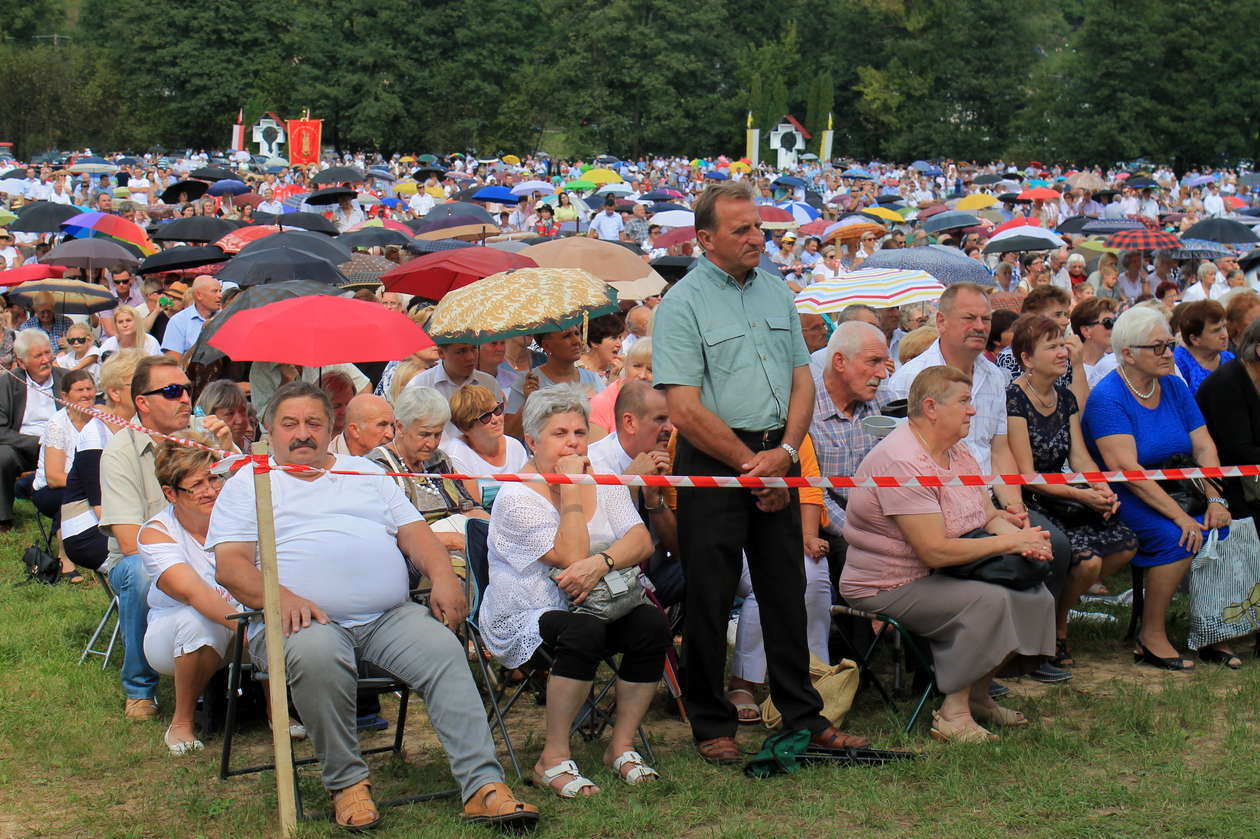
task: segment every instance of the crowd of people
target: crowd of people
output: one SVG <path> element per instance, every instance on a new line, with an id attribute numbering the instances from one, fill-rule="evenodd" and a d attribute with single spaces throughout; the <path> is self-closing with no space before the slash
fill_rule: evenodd
<path id="1" fill-rule="evenodd" d="M 787 730 L 806 730 L 819 748 L 864 747 L 868 738 L 836 729 L 810 679 L 810 658 L 833 663 L 833 604 L 894 618 L 928 643 L 942 700 L 930 733 L 943 742 L 984 742 L 1032 720 L 999 701 L 1015 676 L 1053 683 L 1072 679 L 1071 628 L 1088 597 L 1112 597 L 1116 572 L 1136 568 L 1134 663 L 1179 672 L 1196 667 L 1177 647 L 1183 640 L 1202 662 L 1241 668 L 1237 646 L 1254 624 L 1237 610 L 1260 579 L 1255 483 L 1241 480 L 963 486 L 743 490 L 506 483 L 439 476 L 511 473 L 898 477 L 1077 472 L 1260 463 L 1260 299 L 1233 249 L 1209 259 L 1164 251 L 1098 252 L 1082 236 L 1027 254 L 986 255 L 992 224 L 928 232 L 913 219 L 956 192 L 986 196 L 1045 229 L 1077 215 L 1188 230 L 1201 217 L 1224 217 L 1246 189 L 1237 173 L 1152 174 L 1151 186 L 1129 186 L 1114 173 L 1085 173 L 1121 188 L 1078 187 L 1060 169 L 1035 167 L 1058 197 L 1019 201 L 996 190 L 1030 175 L 1001 167 L 872 167 L 859 175 L 814 165 L 788 181 L 752 167 L 658 159 L 622 165 L 627 181 L 597 212 L 565 190 L 550 204 L 529 191 L 499 217 L 501 231 L 569 232 L 625 242 L 643 257 L 697 257 L 665 291 L 578 326 L 481 343 L 447 343 L 383 365 L 221 364 L 209 378 L 188 361 L 199 335 L 237 292 L 209 274 L 84 273 L 116 296 L 118 306 L 98 315 L 66 315 L 51 294 L 10 297 L 4 332 L 5 374 L 0 384 L 0 529 L 13 527 L 15 497 L 27 495 L 59 528 L 63 579 L 82 583 L 82 569 L 103 573 L 119 599 L 125 719 L 156 720 L 159 674 L 173 676 L 175 703 L 162 743 L 175 755 L 199 751 L 195 703 L 223 662 L 238 623 L 229 615 L 263 605 L 253 479 L 247 469 L 225 479 L 203 445 L 242 452 L 266 436 L 275 464 L 318 468 L 272 474 L 283 627 L 248 627 L 251 658 L 266 661 L 265 632 L 282 630 L 296 736 L 311 737 L 341 826 L 362 829 L 380 820 L 357 739 L 356 660 L 378 665 L 421 691 L 472 821 L 531 826 L 540 814 L 506 785 L 459 632 L 468 616 L 469 522 L 487 520 L 489 585 L 473 618 L 505 671 L 546 666 L 546 733 L 533 773 L 543 787 L 567 799 L 601 792 L 572 756 L 569 733 L 605 657 L 616 653 L 616 712 L 604 758 L 609 778 L 638 785 L 660 776 L 633 744 L 679 632 L 683 699 L 698 754 L 719 765 L 743 762 L 737 728 L 763 720 L 758 700 L 767 693 Z M 929 244 L 948 247 L 983 264 L 988 283 L 950 282 L 935 302 L 877 309 L 857 304 L 822 316 L 797 312 L 794 295 L 817 281 L 842 278 L 878 251 Z M 512 186 L 540 176 L 573 182 L 589 170 L 539 157 L 503 167 L 452 157 L 450 170 L 429 166 L 407 202 L 395 190 L 410 161 L 381 161 L 364 186 L 376 201 L 347 200 L 329 213 L 342 231 L 372 215 L 421 216 L 469 183 Z M 29 169 L 18 201 L 86 202 L 106 213 L 127 193 L 121 212 L 141 224 L 186 210 L 157 202 L 181 169 L 148 159 L 97 179 Z M 798 222 L 763 225 L 763 207 L 803 199 L 808 190 L 835 221 L 896 202 L 912 210 L 888 225 L 866 215 L 860 236 L 799 235 Z M 692 235 L 660 247 L 642 196 L 668 189 L 694 219 Z M 285 210 L 276 190 L 307 186 L 312 173 L 296 167 L 247 175 L 270 213 Z M 425 324 L 435 302 L 379 289 L 358 294 Z M 1025 569 L 1027 585 L 999 585 L 970 571 L 991 556 Z M 12 267 L 40 260 L 46 237 L 27 235 L 0 254 Z M 1170 637 L 1169 609 L 1189 578 L 1190 637 Z M 190 212 L 242 216 L 242 207 L 228 200 L 188 203 Z M 631 607 L 607 614 L 591 604 L 638 595 Z M 727 677 L 728 622 L 738 619 Z M 423 584 L 427 609 L 409 596 Z"/>

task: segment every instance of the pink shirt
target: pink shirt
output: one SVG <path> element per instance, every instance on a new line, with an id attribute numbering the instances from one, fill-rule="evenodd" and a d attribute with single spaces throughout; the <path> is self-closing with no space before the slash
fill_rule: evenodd
<path id="1" fill-rule="evenodd" d="M 625 380 L 620 378 L 615 380 L 604 389 L 590 398 L 590 422 L 599 426 L 610 433 L 616 433 L 615 402 Z"/>
<path id="2" fill-rule="evenodd" d="M 843 536 L 849 545 L 840 584 L 843 597 L 867 597 L 907 584 L 930 574 L 932 570 L 918 559 L 891 516 L 898 515 L 939 513 L 944 515 L 946 537 L 954 538 L 986 524 L 985 490 L 977 487 L 930 487 L 910 486 L 898 488 L 858 488 L 850 490 Z M 908 423 L 903 423 L 869 452 L 860 465 L 855 477 L 861 479 L 877 475 L 903 477 L 926 475 L 950 478 L 958 474 L 980 474 L 980 468 L 962 440 L 948 451 L 950 469 L 942 469 L 926 452 Z"/>

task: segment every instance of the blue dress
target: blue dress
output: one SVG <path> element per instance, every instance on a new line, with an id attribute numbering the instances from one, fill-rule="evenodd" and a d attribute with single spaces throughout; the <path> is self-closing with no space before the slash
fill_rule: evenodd
<path id="1" fill-rule="evenodd" d="M 1213 371 L 1205 369 L 1185 347 L 1178 345 L 1174 348 L 1174 359 L 1178 369 L 1188 385 L 1191 394 L 1197 393 L 1200 385 Z M 1232 352 L 1225 350 L 1221 354 L 1217 368 L 1235 358 Z"/>
<path id="2" fill-rule="evenodd" d="M 1144 468 L 1154 468 L 1176 454 L 1192 454 L 1190 432 L 1206 424 L 1187 384 L 1173 375 L 1160 378 L 1161 394 L 1159 405 L 1153 410 L 1142 406 L 1133 395 L 1117 371 L 1112 371 L 1091 391 L 1082 419 L 1082 428 L 1089 450 L 1101 468 L 1106 468 L 1096 444 L 1098 438 L 1119 434 L 1132 435 L 1136 443 L 1138 461 Z M 1132 564 L 1141 567 L 1155 566 L 1185 560 L 1189 555 L 1178 543 L 1182 532 L 1173 522 L 1138 498 L 1124 482 L 1112 485 L 1120 500 L 1119 518 L 1137 534 L 1140 546 Z M 1228 535 L 1226 529 L 1222 529 L 1221 537 Z"/>

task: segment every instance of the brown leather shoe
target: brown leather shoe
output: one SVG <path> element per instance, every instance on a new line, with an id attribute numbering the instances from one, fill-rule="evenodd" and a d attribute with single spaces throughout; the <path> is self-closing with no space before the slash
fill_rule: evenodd
<path id="1" fill-rule="evenodd" d="M 483 786 L 475 792 L 464 806 L 463 817 L 468 821 L 516 831 L 529 830 L 536 826 L 540 816 L 538 808 L 517 799 L 509 787 L 501 782 L 493 782 Z"/>
<path id="2" fill-rule="evenodd" d="M 872 743 L 869 739 L 853 735 L 845 734 L 832 726 L 828 727 L 816 733 L 812 736 L 809 744 L 832 749 L 855 748 L 866 748 Z"/>
<path id="3" fill-rule="evenodd" d="M 696 747 L 697 751 L 703 759 L 712 764 L 719 765 L 731 765 L 741 763 L 744 756 L 733 737 L 725 736 L 697 742 Z"/>
<path id="4" fill-rule="evenodd" d="M 371 783 L 366 779 L 349 787 L 333 792 L 332 797 L 335 811 L 334 816 L 335 823 L 341 828 L 355 832 L 374 828 L 380 821 L 380 816 L 370 794 Z"/>
<path id="5" fill-rule="evenodd" d="M 150 698 L 142 698 L 140 699 L 126 699 L 125 704 L 124 713 L 125 719 L 143 721 L 152 719 L 156 717 L 158 710 L 155 700 Z"/>

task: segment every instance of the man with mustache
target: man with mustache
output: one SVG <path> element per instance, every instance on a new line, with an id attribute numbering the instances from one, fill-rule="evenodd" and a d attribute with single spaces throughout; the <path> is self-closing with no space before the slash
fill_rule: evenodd
<path id="1" fill-rule="evenodd" d="M 982 287 L 969 283 L 958 283 L 947 287 L 940 300 L 936 320 L 939 337 L 927 350 L 898 369 L 881 387 L 881 393 L 889 400 L 906 398 L 914 380 L 920 371 L 932 366 L 947 365 L 966 373 L 972 379 L 972 405 L 975 410 L 965 442 L 984 474 L 1015 474 L 1019 472 L 1008 444 L 1006 394 L 1010 374 L 982 356 L 987 344 L 992 318 L 989 298 Z M 1068 572 L 1071 560 L 1071 547 L 1064 534 L 1038 513 L 1032 513 L 1030 523 L 1051 533 L 1053 558 L 1051 577 L 1046 584 L 1057 597 Z M 1021 487 L 1008 485 L 994 485 L 993 490 L 999 509 L 1005 509 L 1016 527 L 1027 527 L 1031 517 L 1022 500 Z M 1046 663 L 1031 676 L 1041 682 L 1067 681 L 1071 673 Z"/>
<path id="2" fill-rule="evenodd" d="M 503 780 L 483 708 L 456 631 L 468 613 L 464 593 L 445 549 L 397 484 L 369 459 L 328 453 L 334 414 L 328 395 L 311 383 L 296 381 L 280 386 L 268 404 L 265 417 L 276 465 L 311 467 L 303 471 L 271 471 L 282 624 L 271 631 L 283 631 L 287 676 L 292 699 L 322 761 L 322 781 L 333 797 L 337 825 L 358 831 L 375 825 L 380 817 L 370 793 L 369 774 L 355 730 L 356 660 L 371 662 L 406 682 L 422 696 L 461 789 L 465 818 L 485 824 L 524 827 L 537 823 L 538 809 L 517 800 Z M 244 468 L 224 485 L 211 517 L 205 547 L 215 549 L 217 581 L 250 609 L 263 606 L 263 580 L 255 561 L 258 538 L 253 474 Z M 407 561 L 433 582 L 429 610 L 409 599 Z M 254 623 L 249 640 L 253 660 L 266 661 L 265 627 Z M 351 477 L 325 472 L 332 468 L 370 473 Z"/>

